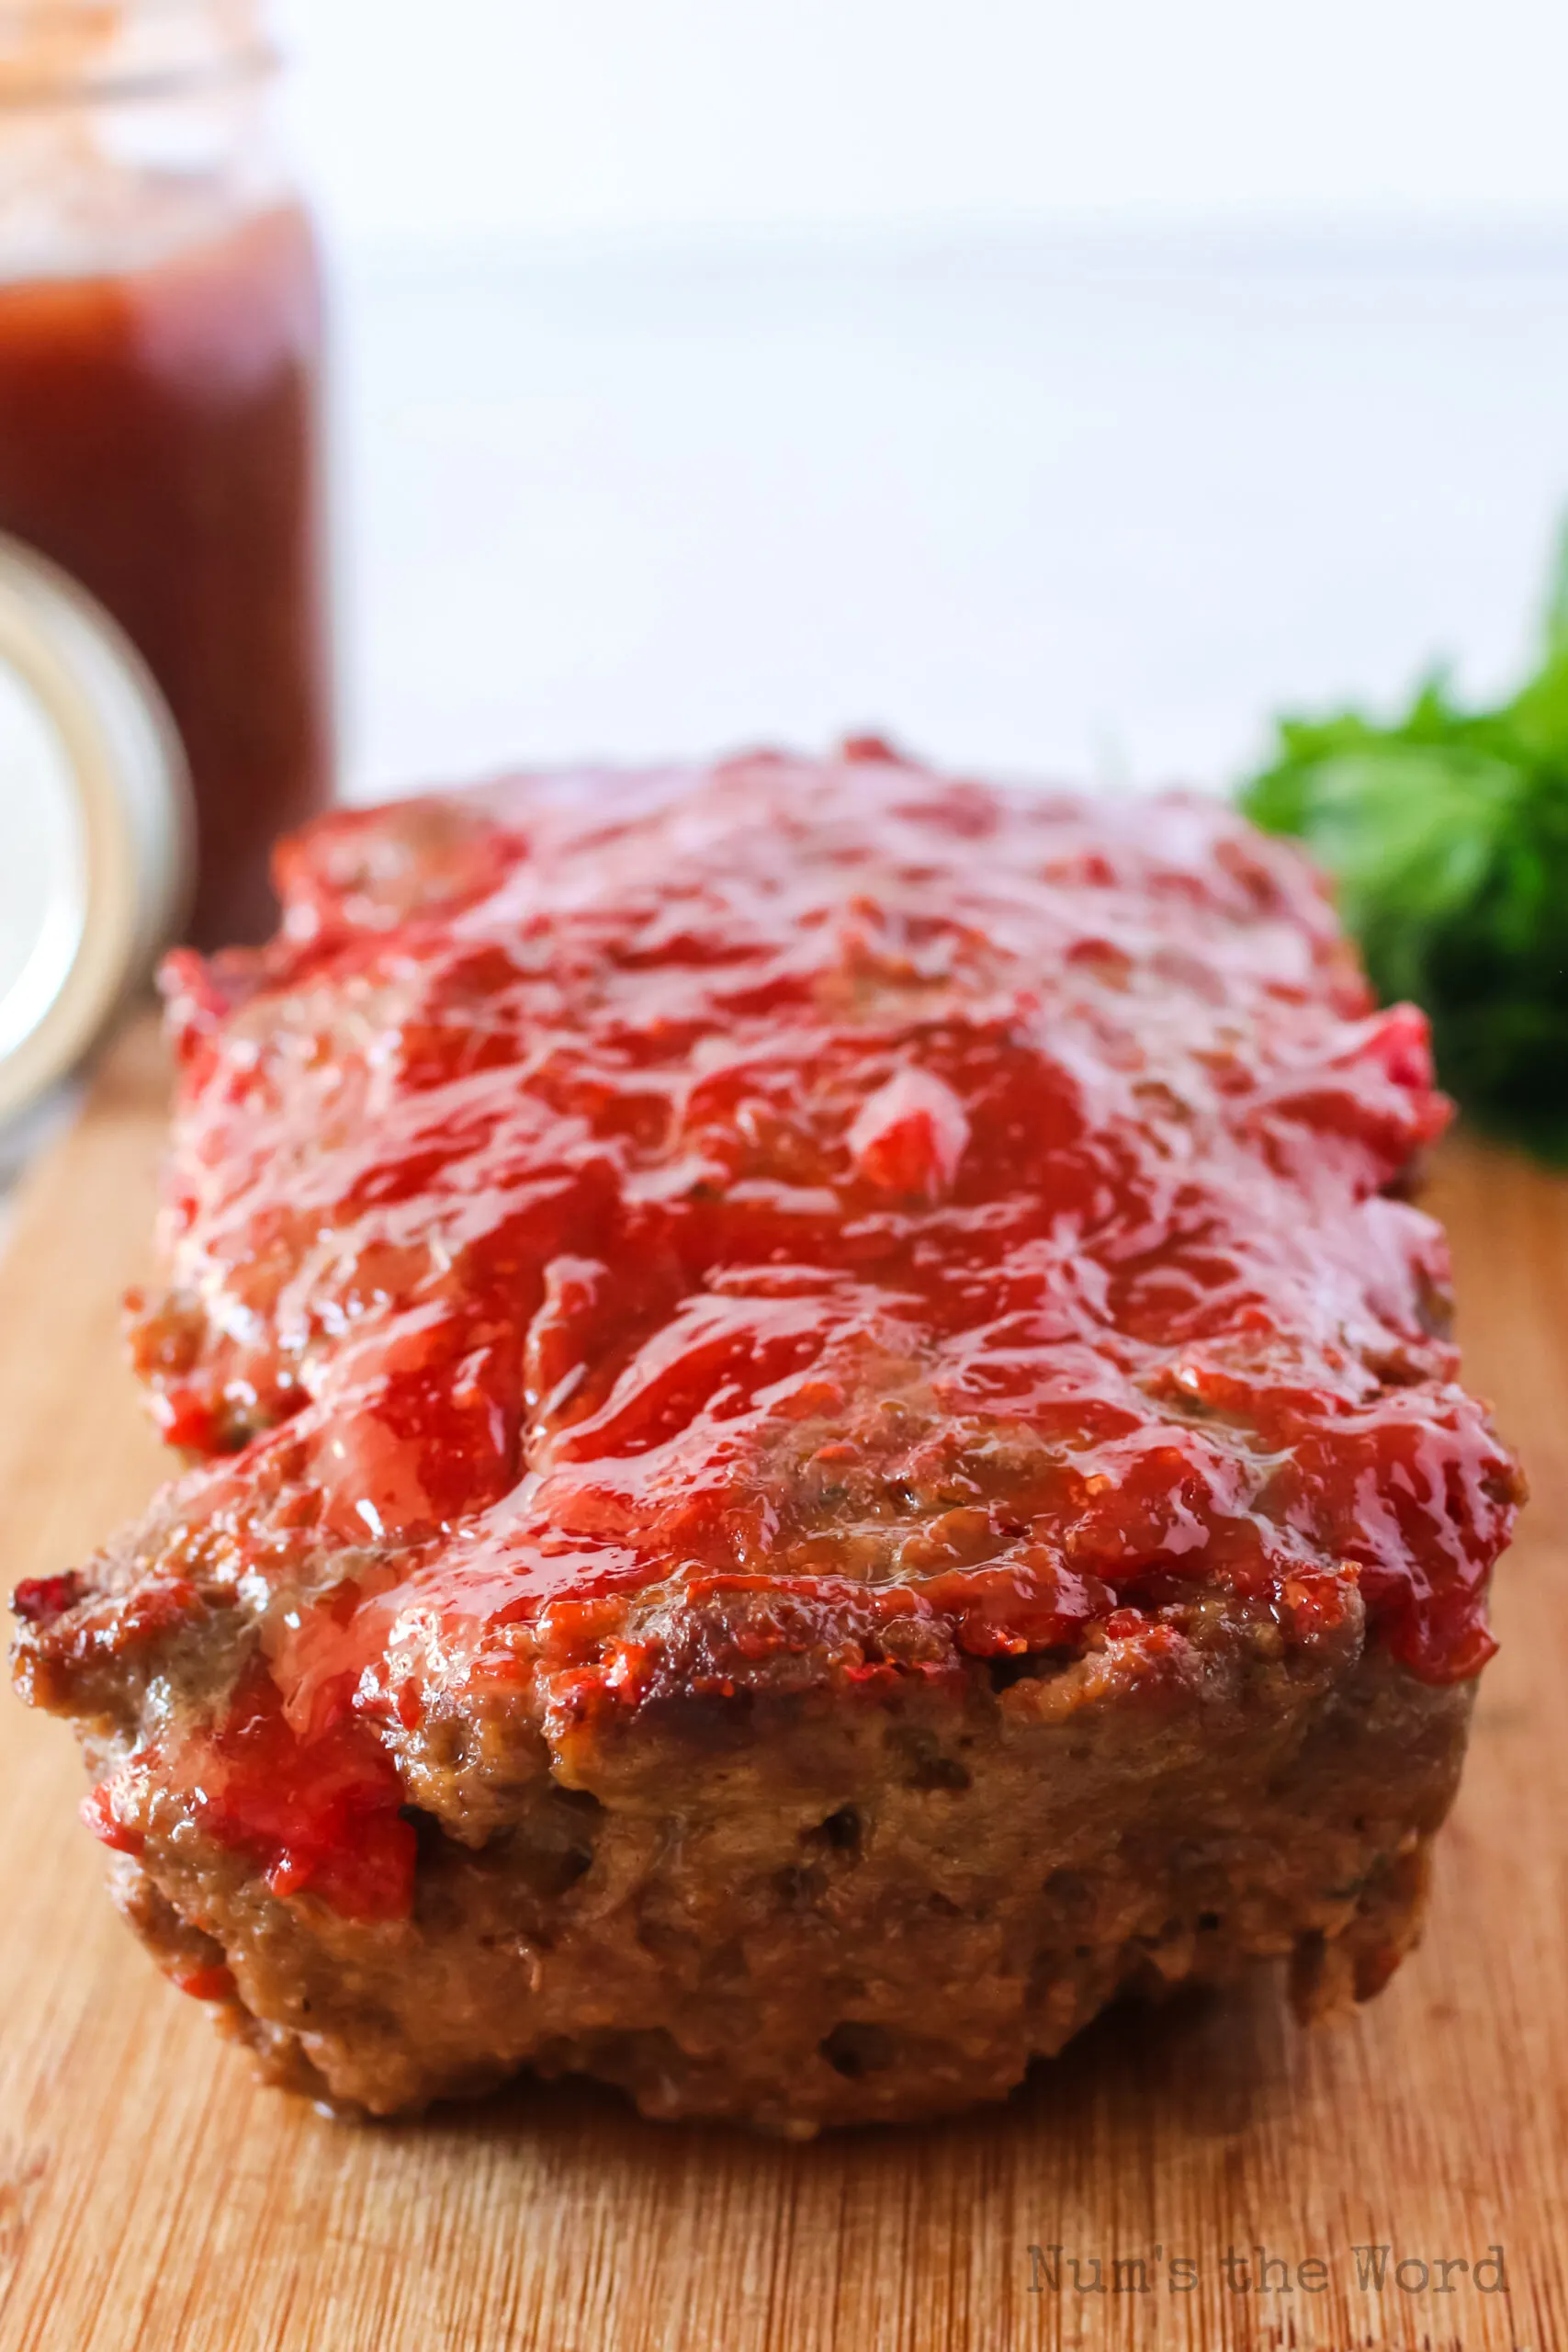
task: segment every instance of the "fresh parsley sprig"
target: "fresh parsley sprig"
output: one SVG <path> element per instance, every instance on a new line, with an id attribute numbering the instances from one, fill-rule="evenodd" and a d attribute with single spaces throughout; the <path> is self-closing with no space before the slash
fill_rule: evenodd
<path id="1" fill-rule="evenodd" d="M 1281 718 L 1273 762 L 1241 787 L 1241 806 L 1265 830 L 1300 836 L 1337 880 L 1339 908 L 1382 1000 L 1414 999 L 1430 1016 L 1439 1078 L 1476 1125 L 1568 1162 L 1568 532 L 1564 532 L 1547 613 L 1540 668 L 1511 699 L 1494 710 L 1464 709 L 1441 672 L 1425 680 L 1404 718 L 1383 725 L 1353 709 L 1323 718 Z"/>

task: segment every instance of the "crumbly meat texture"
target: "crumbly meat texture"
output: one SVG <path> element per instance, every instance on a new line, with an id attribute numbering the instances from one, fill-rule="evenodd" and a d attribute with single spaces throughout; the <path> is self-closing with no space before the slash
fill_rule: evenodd
<path id="1" fill-rule="evenodd" d="M 932 776 L 868 742 L 818 763 L 760 754 L 708 771 L 536 777 L 323 821 L 282 852 L 283 929 L 268 949 L 167 969 L 181 1083 L 160 1231 L 167 1288 L 131 1306 L 132 1352 L 166 1435 L 195 1464 L 103 1555 L 18 1590 L 18 1687 L 77 1725 L 120 1903 L 177 1984 L 212 2003 L 278 2076 L 383 2114 L 536 2067 L 624 2082 L 649 2112 L 731 2114 L 782 2130 L 932 2112 L 1001 2094 L 1121 1989 L 1210 1981 L 1282 1955 L 1307 2013 L 1375 1991 L 1416 1936 L 1428 1847 L 1456 1787 L 1474 1679 L 1490 1652 L 1483 1596 L 1518 1499 L 1515 1467 L 1456 1377 L 1441 1233 L 1404 1196 L 1444 1117 L 1417 1013 L 1374 1011 L 1314 874 L 1216 803 L 1080 801 Z"/>

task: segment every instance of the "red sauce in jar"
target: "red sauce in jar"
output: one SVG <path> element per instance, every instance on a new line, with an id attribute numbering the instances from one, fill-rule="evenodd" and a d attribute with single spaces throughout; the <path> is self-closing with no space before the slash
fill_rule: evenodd
<path id="1" fill-rule="evenodd" d="M 0 287 L 0 526 L 42 551 L 81 581 L 127 629 L 167 696 L 189 758 L 197 808 L 199 879 L 191 935 L 205 946 L 262 938 L 276 913 L 267 869 L 272 841 L 326 802 L 333 763 L 318 424 L 321 315 L 315 242 L 306 214 L 291 204 L 269 209 L 146 266 L 97 276 L 27 279 Z"/>

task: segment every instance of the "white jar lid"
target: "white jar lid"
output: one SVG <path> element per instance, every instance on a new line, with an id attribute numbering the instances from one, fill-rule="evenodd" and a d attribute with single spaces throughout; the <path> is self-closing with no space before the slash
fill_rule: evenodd
<path id="1" fill-rule="evenodd" d="M 143 984 L 188 909 L 194 868 L 194 820 L 184 753 L 165 704 L 141 659 L 109 615 L 61 570 L 14 540 L 0 537 L 0 1122 L 25 1111 L 75 1066 L 130 993 Z"/>

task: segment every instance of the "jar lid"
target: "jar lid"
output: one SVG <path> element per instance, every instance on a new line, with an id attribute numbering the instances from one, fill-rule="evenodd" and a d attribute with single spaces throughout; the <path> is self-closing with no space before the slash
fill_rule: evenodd
<path id="1" fill-rule="evenodd" d="M 194 820 L 184 756 L 172 719 L 146 665 L 109 615 L 62 571 L 20 544 L 0 536 L 0 1121 L 22 1113 L 70 1071 L 150 972 L 186 911 L 194 866 Z"/>

